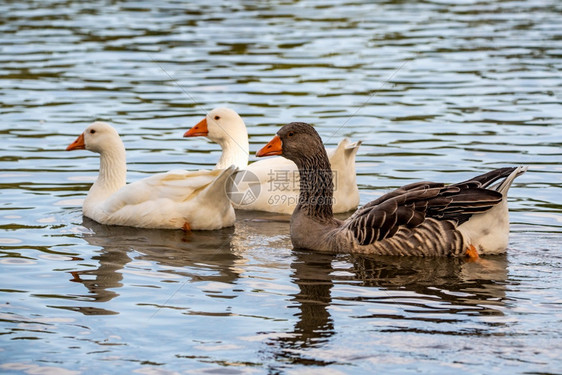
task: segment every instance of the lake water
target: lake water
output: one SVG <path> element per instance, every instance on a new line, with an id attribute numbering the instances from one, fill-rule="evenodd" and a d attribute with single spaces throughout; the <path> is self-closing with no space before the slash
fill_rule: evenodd
<path id="1" fill-rule="evenodd" d="M 562 188 L 562 4 L 557 0 L 297 1 L 52 1 L 0 2 L 0 180 L 2 187 L 0 204 L 0 372 L 8 374 L 233 374 L 498 373 L 562 373 Z M 157 231 L 104 226 L 81 217 L 81 202 L 98 171 L 98 155 L 85 151 L 63 151 L 93 120 L 106 120 L 118 128 L 128 150 L 129 181 L 167 170 L 213 168 L 221 149 L 204 138 L 183 139 L 181 135 L 214 107 L 228 106 L 240 113 L 248 125 L 252 155 L 272 137 L 281 125 L 296 120 L 314 123 L 327 145 L 336 145 L 342 137 L 363 141 L 356 162 L 362 205 L 395 187 L 419 180 L 456 182 L 501 166 L 529 165 L 529 171 L 516 180 L 510 192 L 511 232 L 509 252 L 475 264 L 456 259 L 415 259 L 319 254 L 291 249 L 287 216 L 239 211 L 235 227 L 214 232 Z"/>

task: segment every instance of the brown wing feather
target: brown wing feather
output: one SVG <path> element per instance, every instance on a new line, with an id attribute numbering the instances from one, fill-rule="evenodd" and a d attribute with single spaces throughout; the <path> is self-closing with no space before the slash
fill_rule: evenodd
<path id="1" fill-rule="evenodd" d="M 487 211 L 502 200 L 502 194 L 482 187 L 487 186 L 511 172 L 511 168 L 503 168 L 461 183 L 447 186 L 441 183 L 421 182 L 407 185 L 388 193 L 369 203 L 354 213 L 345 223 L 346 228 L 352 231 L 359 244 L 367 245 L 393 236 L 402 225 L 411 228 L 417 227 L 428 217 L 440 220 L 451 220 L 459 225 L 466 221 L 474 214 Z"/>
<path id="2" fill-rule="evenodd" d="M 509 176 L 517 167 L 504 167 L 506 168 L 501 168 L 493 170 L 484 174 L 474 177 L 466 181 L 455 184 L 452 186 L 461 186 L 465 184 L 478 184 L 477 187 L 481 187 L 485 188 L 489 186 L 493 183 L 502 178 Z"/>

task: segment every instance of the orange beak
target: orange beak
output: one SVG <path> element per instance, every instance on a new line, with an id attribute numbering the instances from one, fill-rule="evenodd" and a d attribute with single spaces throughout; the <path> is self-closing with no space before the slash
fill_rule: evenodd
<path id="1" fill-rule="evenodd" d="M 84 134 L 85 133 L 83 133 L 79 135 L 76 140 L 69 145 L 66 149 L 66 151 L 77 150 L 81 150 L 85 149 Z"/>
<path id="2" fill-rule="evenodd" d="M 282 142 L 279 136 L 276 135 L 270 142 L 256 153 L 256 156 L 259 157 L 277 155 L 281 155 L 282 153 Z"/>
<path id="3" fill-rule="evenodd" d="M 193 127 L 191 129 L 184 133 L 184 137 L 208 136 L 208 130 L 206 117 L 198 123 Z"/>

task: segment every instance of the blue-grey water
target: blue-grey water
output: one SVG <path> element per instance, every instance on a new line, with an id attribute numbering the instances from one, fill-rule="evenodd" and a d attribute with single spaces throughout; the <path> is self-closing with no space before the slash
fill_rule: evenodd
<path id="1" fill-rule="evenodd" d="M 562 374 L 562 106 L 562 3 L 558 0 L 416 0 L 126 1 L 0 1 L 0 307 L 0 374 L 236 374 L 495 373 Z M 459 259 L 412 259 L 319 254 L 291 249 L 287 216 L 239 211 L 235 227 L 214 232 L 162 231 L 103 226 L 82 217 L 80 204 L 98 171 L 98 155 L 85 151 L 63 151 L 94 119 L 108 121 L 118 129 L 126 145 L 130 181 L 172 169 L 212 168 L 221 153 L 219 147 L 204 138 L 183 139 L 181 135 L 214 107 L 229 106 L 241 114 L 249 128 L 252 156 L 283 124 L 296 120 L 314 123 L 327 145 L 333 146 L 343 137 L 364 141 L 356 160 L 362 205 L 395 187 L 419 180 L 455 182 L 500 166 L 529 165 L 529 172 L 517 179 L 510 192 L 511 234 L 508 253 L 471 264 Z"/>

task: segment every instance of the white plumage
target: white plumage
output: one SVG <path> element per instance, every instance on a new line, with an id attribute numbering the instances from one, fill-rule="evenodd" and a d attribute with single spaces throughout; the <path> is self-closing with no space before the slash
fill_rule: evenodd
<path id="1" fill-rule="evenodd" d="M 126 167 L 125 148 L 116 130 L 107 123 L 94 122 L 71 144 L 66 150 L 86 149 L 100 154 L 100 169 L 98 177 L 90 189 L 83 205 L 83 215 L 103 224 L 129 226 L 147 228 L 209 230 L 232 226 L 235 220 L 234 210 L 227 196 L 225 187 L 228 179 L 237 169 L 233 166 L 221 170 L 205 171 L 191 171 L 175 170 L 165 173 L 156 174 L 130 184 L 126 184 Z"/>
<path id="2" fill-rule="evenodd" d="M 466 243 L 470 243 L 482 254 L 492 255 L 504 253 L 509 241 L 509 218 L 507 196 L 510 187 L 514 179 L 527 171 L 528 166 L 519 166 L 506 178 L 494 185 L 489 187 L 490 190 L 494 190 L 502 194 L 503 197 L 501 202 L 482 214 L 474 214 L 469 220 L 458 227 L 458 231 L 462 233 Z"/>

